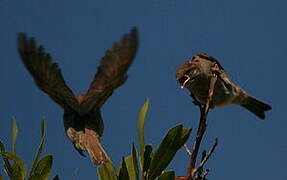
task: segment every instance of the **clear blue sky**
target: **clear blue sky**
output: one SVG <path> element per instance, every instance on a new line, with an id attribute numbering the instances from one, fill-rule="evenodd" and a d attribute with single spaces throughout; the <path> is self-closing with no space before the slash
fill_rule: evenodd
<path id="1" fill-rule="evenodd" d="M 16 33 L 23 32 L 35 37 L 39 44 L 43 44 L 60 65 L 66 81 L 76 94 L 85 92 L 96 70 L 100 58 L 108 48 L 133 26 L 137 26 L 140 33 L 140 47 L 134 63 L 128 72 L 129 78 L 126 84 L 117 90 L 104 106 L 102 112 L 105 124 L 105 131 L 103 137 L 103 144 L 115 163 L 119 164 L 121 157 L 129 154 L 131 144 L 137 141 L 136 128 L 138 111 L 146 98 L 150 99 L 151 104 L 146 126 L 146 141 L 156 146 L 168 129 L 177 124 L 182 123 L 187 127 L 196 127 L 198 119 L 198 109 L 194 107 L 187 91 L 180 89 L 175 79 L 175 69 L 198 52 L 206 52 L 218 58 L 235 82 L 253 95 L 271 104 L 273 108 L 268 114 L 265 121 L 260 120 L 239 106 L 233 106 L 212 110 L 209 116 L 207 133 L 204 140 L 203 148 L 209 148 L 217 136 L 220 144 L 206 166 L 213 169 L 209 176 L 210 179 L 259 179 L 264 180 L 275 179 L 282 180 L 287 179 L 286 170 L 287 153 L 286 130 L 287 123 L 285 115 L 286 88 L 287 46 L 286 32 L 287 2 L 282 0 L 267 1 L 241 0 L 236 1 L 224 0 L 147 0 L 97 1 L 93 0 L 79 1 L 74 0 L 66 1 L 51 0 L 47 1 L 27 0 L 0 0 L 0 79 L 1 83 L 0 96 L 0 139 L 10 145 L 11 116 L 16 116 L 20 131 L 18 141 L 18 152 L 27 164 L 31 162 L 36 148 L 39 142 L 41 118 L 47 118 L 47 138 L 45 152 L 55 155 L 53 174 L 59 174 L 61 179 L 70 179 L 74 171 L 78 168 L 76 179 L 97 179 L 96 171 L 88 158 L 81 157 L 74 149 L 64 134 L 62 116 L 64 111 L 45 94 L 36 87 L 31 77 L 21 62 L 16 50 Z M 184 151 L 180 150 L 169 168 L 177 170 L 177 175 L 185 175 L 188 157 Z"/>

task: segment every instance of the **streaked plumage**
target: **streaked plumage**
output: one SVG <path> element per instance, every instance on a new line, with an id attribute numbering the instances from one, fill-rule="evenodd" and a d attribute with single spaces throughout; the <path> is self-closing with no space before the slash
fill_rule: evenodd
<path id="1" fill-rule="evenodd" d="M 271 106 L 251 96 L 238 86 L 233 83 L 227 75 L 223 68 L 220 64 L 215 58 L 204 53 L 199 53 L 187 62 L 178 68 L 176 72 L 176 78 L 180 84 L 182 88 L 187 88 L 191 93 L 193 97 L 202 104 L 205 104 L 207 99 L 210 81 L 212 74 L 215 73 L 218 77 L 214 88 L 214 92 L 211 103 L 211 108 L 216 107 L 224 106 L 232 104 L 237 104 L 247 109 L 253 113 L 260 118 L 263 119 L 265 118 L 265 111 L 271 110 Z"/>

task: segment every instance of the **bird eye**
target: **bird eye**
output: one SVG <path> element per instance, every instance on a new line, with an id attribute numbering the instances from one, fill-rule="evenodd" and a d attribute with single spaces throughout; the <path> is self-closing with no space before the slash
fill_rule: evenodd
<path id="1" fill-rule="evenodd" d="M 194 62 L 199 62 L 199 60 L 197 59 L 195 59 Z"/>

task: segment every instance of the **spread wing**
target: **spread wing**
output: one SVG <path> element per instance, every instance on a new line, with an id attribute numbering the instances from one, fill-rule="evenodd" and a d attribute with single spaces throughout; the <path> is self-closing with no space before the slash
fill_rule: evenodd
<path id="1" fill-rule="evenodd" d="M 124 35 L 120 43 L 114 43 L 112 48 L 106 51 L 105 55 L 102 58 L 96 74 L 93 80 L 90 85 L 89 89 L 86 95 L 86 99 L 81 105 L 82 111 L 83 113 L 88 112 L 92 109 L 96 107 L 101 107 L 105 102 L 112 94 L 114 90 L 120 86 L 126 81 L 127 77 L 126 73 L 132 62 L 136 54 L 138 46 L 138 32 L 136 28 L 133 28 L 129 33 Z"/>
<path id="2" fill-rule="evenodd" d="M 32 76 L 35 82 L 40 89 L 46 93 L 57 103 L 64 108 L 71 108 L 77 112 L 79 108 L 79 105 L 72 91 L 68 87 L 65 82 L 61 73 L 61 70 L 59 69 L 57 64 L 53 62 L 51 56 L 46 52 L 42 46 L 38 46 L 33 38 L 27 38 L 23 32 L 18 35 L 18 51 L 22 60 L 22 61 Z"/>

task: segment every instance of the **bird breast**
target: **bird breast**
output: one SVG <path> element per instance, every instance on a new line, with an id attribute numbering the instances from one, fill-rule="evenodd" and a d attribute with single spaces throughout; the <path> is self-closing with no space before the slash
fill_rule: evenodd
<path id="1" fill-rule="evenodd" d="M 66 110 L 65 110 L 63 119 L 64 121 L 64 125 L 66 133 L 70 127 L 71 128 L 76 131 L 84 131 L 85 129 L 86 128 L 91 129 L 97 132 L 99 135 L 100 137 L 103 133 L 104 127 L 103 121 L 101 115 L 101 113 L 99 109 L 95 109 L 90 112 L 86 114 L 81 116 L 74 111 Z"/>
<path id="2" fill-rule="evenodd" d="M 229 86 L 225 84 L 222 80 L 218 78 L 215 84 L 213 98 L 211 102 L 211 107 L 218 106 L 223 106 L 231 104 L 234 98 L 236 93 L 234 89 L 231 85 Z M 188 88 L 189 89 L 190 89 L 193 94 L 201 104 L 206 104 L 207 99 L 210 86 L 210 84 L 211 76 L 203 74 L 200 74 L 193 78 L 193 81 Z"/>

